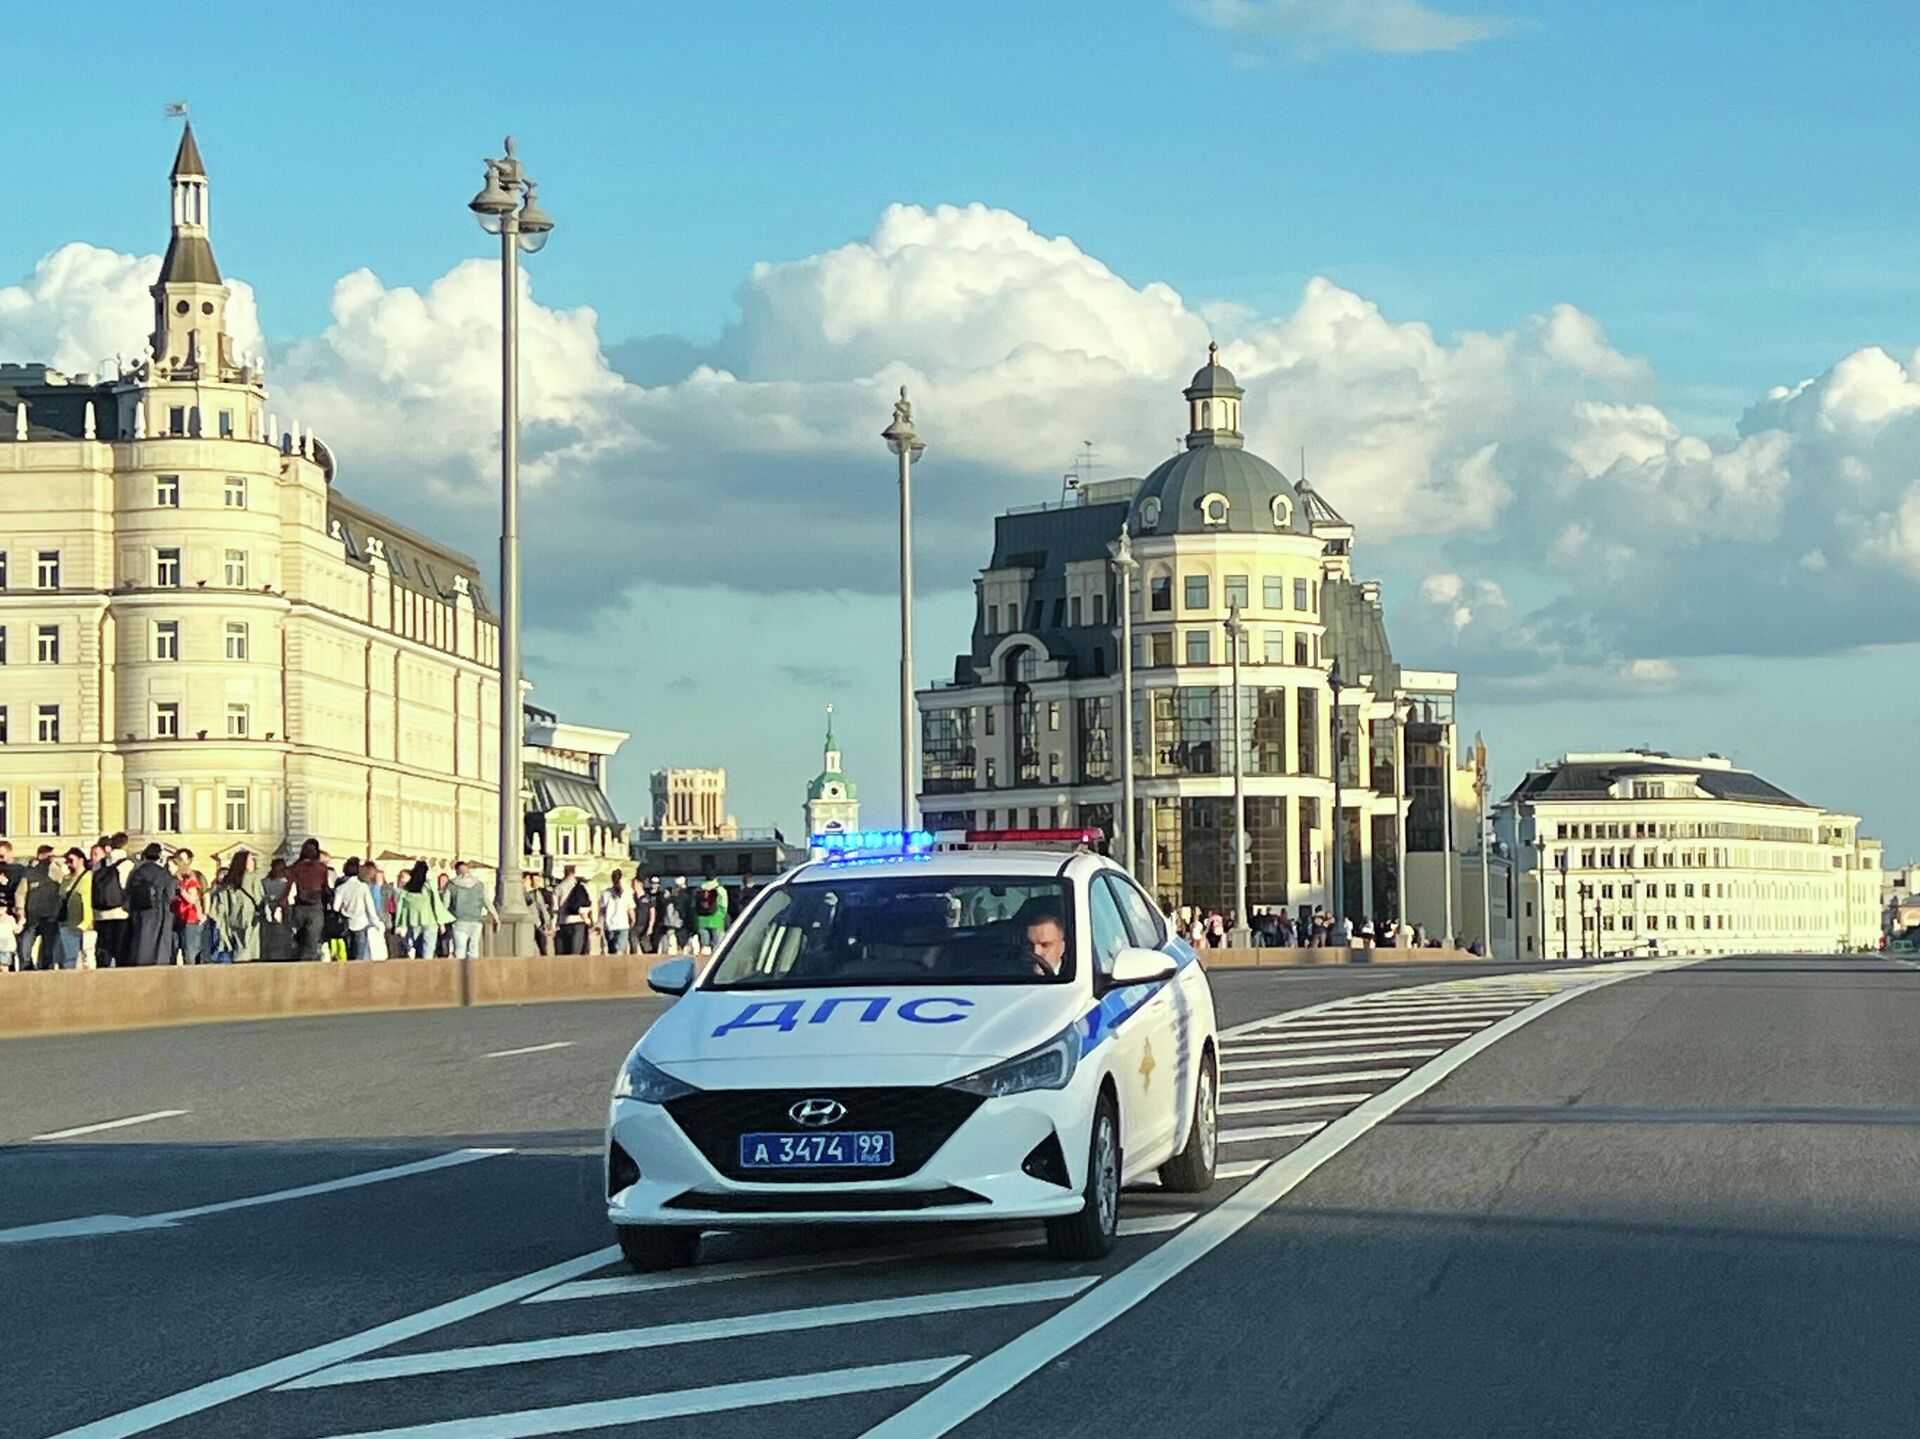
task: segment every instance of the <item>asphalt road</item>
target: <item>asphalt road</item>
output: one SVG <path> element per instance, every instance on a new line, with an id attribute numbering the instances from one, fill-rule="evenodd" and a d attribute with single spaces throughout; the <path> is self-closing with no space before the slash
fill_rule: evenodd
<path id="1" fill-rule="evenodd" d="M 1214 978 L 1223 1027 L 1264 1021 L 1230 1041 L 1222 1159 L 1234 1176 L 1197 1199 L 1130 1192 L 1127 1236 L 1109 1262 L 1060 1266 L 1033 1252 L 1026 1229 L 710 1236 L 696 1270 L 639 1285 L 605 1254 L 598 1132 L 611 1073 L 658 1005 L 645 1001 L 359 1016 L 7 1042 L 0 1046 L 0 1321 L 8 1357 L 1 1434 L 453 1437 L 512 1433 L 880 1435 L 1174 1434 L 1851 1435 L 1920 1432 L 1920 1392 L 1908 1380 L 1917 1287 L 1920 972 L 1886 962 L 1726 961 L 1655 972 L 1435 967 L 1221 973 Z"/>

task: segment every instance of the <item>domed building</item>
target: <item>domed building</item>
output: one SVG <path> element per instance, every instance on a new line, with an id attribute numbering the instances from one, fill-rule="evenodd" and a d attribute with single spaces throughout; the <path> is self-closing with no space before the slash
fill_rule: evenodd
<path id="1" fill-rule="evenodd" d="M 826 709 L 827 721 L 822 770 L 808 783 L 804 808 L 804 833 L 809 836 L 853 831 L 859 829 L 859 805 L 857 785 L 843 771 L 842 758 L 833 729 L 834 708 L 830 703 Z"/>
<path id="2" fill-rule="evenodd" d="M 1189 425 L 1182 450 L 1144 476 L 1084 483 L 1062 504 L 1021 507 L 997 517 L 993 557 L 980 575 L 973 641 L 946 682 L 918 693 L 922 719 L 921 820 L 931 830 L 1098 826 L 1114 839 L 1114 856 L 1126 857 L 1119 706 L 1131 707 L 1133 742 L 1133 870 L 1165 903 L 1231 911 L 1235 905 L 1232 617 L 1237 622 L 1248 913 L 1336 907 L 1355 919 L 1404 915 L 1440 934 L 1468 931 L 1458 907 L 1452 674 L 1403 670 L 1388 643 L 1378 584 L 1351 576 L 1352 527 L 1318 491 L 1247 449 L 1241 426 L 1244 392 L 1214 347 L 1183 393 Z M 1335 879 L 1335 809 L 1344 860 Z M 1131 636 L 1131 664 L 1122 664 L 1122 628 Z"/>

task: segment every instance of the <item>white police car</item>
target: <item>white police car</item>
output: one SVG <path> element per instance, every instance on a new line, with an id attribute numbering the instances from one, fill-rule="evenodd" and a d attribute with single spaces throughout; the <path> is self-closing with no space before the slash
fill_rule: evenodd
<path id="1" fill-rule="evenodd" d="M 697 976 L 691 959 L 662 962 L 650 976 L 655 990 L 682 996 L 637 1043 L 616 1081 L 608 1128 L 608 1210 L 628 1262 L 646 1270 L 692 1262 L 701 1229 L 792 1223 L 1044 1219 L 1052 1252 L 1074 1260 L 1103 1256 L 1114 1244 L 1121 1186 L 1157 1171 L 1165 1188 L 1198 1192 L 1213 1181 L 1219 1066 L 1212 995 L 1193 949 L 1168 931 L 1153 903 L 1122 869 L 1097 855 L 997 851 L 839 858 L 804 865 L 767 887 Z"/>

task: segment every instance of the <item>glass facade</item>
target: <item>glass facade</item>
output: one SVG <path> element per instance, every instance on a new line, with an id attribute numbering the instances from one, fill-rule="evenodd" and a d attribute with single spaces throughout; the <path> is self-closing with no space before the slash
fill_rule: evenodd
<path id="1" fill-rule="evenodd" d="M 930 793 L 950 793 L 968 790 L 974 787 L 977 759 L 973 739 L 973 710 L 967 706 L 926 711 L 922 717 L 922 782 L 924 791 Z"/>
<path id="2" fill-rule="evenodd" d="M 1311 688 L 1302 688 L 1297 693 L 1297 713 L 1298 759 L 1296 772 L 1308 775 L 1321 775 L 1320 761 L 1319 692 Z"/>
<path id="3" fill-rule="evenodd" d="M 1154 690 L 1152 696 L 1154 772 L 1165 774 L 1210 775 L 1221 772 L 1217 753 L 1221 727 L 1219 709 L 1222 693 L 1214 687 L 1199 686 Z"/>
<path id="4" fill-rule="evenodd" d="M 1083 698 L 1078 701 L 1078 777 L 1083 783 L 1109 780 L 1115 774 L 1114 757 L 1114 698 L 1104 697 Z"/>

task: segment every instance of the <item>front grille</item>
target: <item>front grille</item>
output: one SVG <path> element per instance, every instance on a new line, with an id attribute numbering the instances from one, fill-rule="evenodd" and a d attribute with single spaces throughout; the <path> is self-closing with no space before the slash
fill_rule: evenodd
<path id="1" fill-rule="evenodd" d="M 918 1171 L 982 1102 L 982 1096 L 940 1087 L 822 1088 L 801 1090 L 704 1090 L 669 1101 L 664 1108 L 716 1170 L 729 1178 L 749 1182 L 856 1182 L 902 1178 Z M 854 1168 L 830 1166 L 743 1170 L 739 1164 L 739 1137 L 749 1132 L 824 1133 L 854 1130 L 890 1130 L 894 1136 L 894 1164 Z M 787 1111 L 800 1100 L 830 1097 L 845 1105 L 846 1115 L 833 1125 L 818 1130 L 795 1124 Z"/>
<path id="2" fill-rule="evenodd" d="M 705 1194 L 691 1191 L 669 1199 L 663 1207 L 710 1213 L 850 1213 L 890 1211 L 911 1211 L 944 1206 L 986 1203 L 984 1197 L 961 1188 L 950 1186 L 928 1191 L 810 1192 Z"/>

